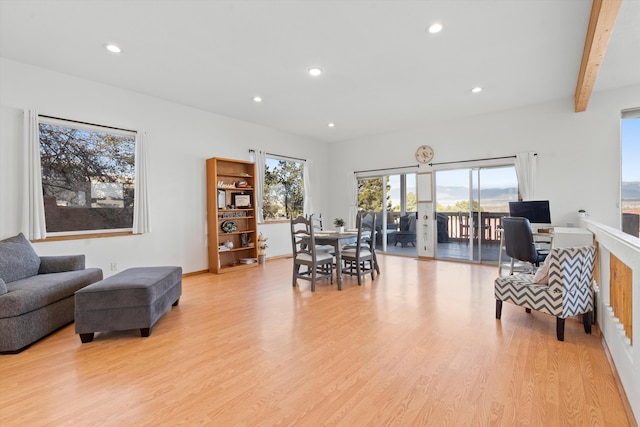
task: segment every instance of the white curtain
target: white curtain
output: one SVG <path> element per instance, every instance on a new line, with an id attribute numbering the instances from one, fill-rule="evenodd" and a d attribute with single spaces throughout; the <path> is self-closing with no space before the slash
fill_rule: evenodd
<path id="1" fill-rule="evenodd" d="M 139 131 L 136 133 L 135 148 L 135 187 L 134 192 L 135 196 L 134 206 L 133 229 L 133 234 L 138 234 L 149 233 L 151 230 L 149 216 L 148 187 L 146 151 L 146 131 Z"/>
<path id="2" fill-rule="evenodd" d="M 312 198 L 311 189 L 310 172 L 311 166 L 311 162 L 312 161 L 308 160 L 303 163 L 303 194 L 304 200 L 303 215 L 310 215 L 315 213 Z"/>
<path id="3" fill-rule="evenodd" d="M 347 182 L 350 186 L 348 194 L 349 194 L 348 207 L 349 205 L 349 216 L 347 221 L 347 225 L 350 230 L 356 227 L 357 205 L 358 196 L 357 191 L 357 175 L 353 172 L 347 172 Z"/>
<path id="4" fill-rule="evenodd" d="M 518 182 L 519 189 L 521 194 L 522 200 L 534 200 L 535 196 L 536 176 L 537 163 L 536 161 L 537 157 L 535 153 L 531 152 L 527 152 L 523 153 L 517 153 L 516 156 L 515 166 Z"/>
<path id="5" fill-rule="evenodd" d="M 30 240 L 46 239 L 46 227 L 43 194 L 41 168 L 38 115 L 37 110 L 30 110 L 28 109 L 24 111 L 24 131 L 23 136 L 24 156 L 23 181 L 24 191 L 23 189 L 22 230 L 23 234 Z"/>
<path id="6" fill-rule="evenodd" d="M 264 186 L 264 182 L 266 159 L 266 155 L 265 151 L 255 149 L 253 150 L 257 176 L 255 179 L 255 197 L 256 219 L 258 223 L 264 223 L 263 204 Z"/>

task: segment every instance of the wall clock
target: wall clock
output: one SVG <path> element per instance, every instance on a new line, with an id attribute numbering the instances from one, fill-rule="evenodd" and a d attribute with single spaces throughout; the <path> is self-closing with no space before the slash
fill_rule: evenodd
<path id="1" fill-rule="evenodd" d="M 427 163 L 433 159 L 434 153 L 433 149 L 430 146 L 426 145 L 422 145 L 416 149 L 415 156 L 416 160 L 420 163 Z"/>

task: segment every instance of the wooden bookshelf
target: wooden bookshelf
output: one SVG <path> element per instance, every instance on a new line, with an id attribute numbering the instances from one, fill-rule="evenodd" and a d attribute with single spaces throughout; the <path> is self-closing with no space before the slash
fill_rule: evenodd
<path id="1" fill-rule="evenodd" d="M 209 158 L 207 162 L 207 208 L 209 272 L 218 274 L 250 268 L 257 267 L 257 225 L 255 213 L 255 164 L 248 161 L 236 160 L 221 158 Z M 256 261 L 251 263 L 242 263 L 251 259 Z"/>

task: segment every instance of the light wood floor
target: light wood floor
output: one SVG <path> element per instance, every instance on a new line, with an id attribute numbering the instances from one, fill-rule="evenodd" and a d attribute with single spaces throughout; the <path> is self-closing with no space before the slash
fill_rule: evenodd
<path id="1" fill-rule="evenodd" d="M 138 331 L 102 333 L 91 343 L 81 344 L 71 324 L 35 344 L 19 355 L 0 355 L 0 426 L 178 425 L 383 426 L 522 426 L 625 426 L 629 424 L 598 334 L 586 335 L 579 320 L 567 320 L 564 343 L 555 339 L 555 318 L 539 313 L 526 314 L 524 309 L 505 303 L 501 321 L 496 320 L 493 289 L 496 267 L 437 261 L 420 261 L 403 257 L 380 256 L 382 275 L 358 288 L 355 278 L 345 277 L 343 292 L 323 281 L 312 295 L 309 282 L 301 280 L 298 288 L 291 288 L 290 259 L 270 261 L 264 267 L 223 275 L 202 274 L 184 279 L 181 303 L 158 321 L 149 338 L 140 338 Z"/>

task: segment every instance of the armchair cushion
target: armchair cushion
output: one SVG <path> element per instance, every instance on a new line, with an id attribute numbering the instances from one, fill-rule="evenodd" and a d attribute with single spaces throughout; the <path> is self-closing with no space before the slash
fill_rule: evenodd
<path id="1" fill-rule="evenodd" d="M 36 253 L 30 243 L 22 233 L 17 235 L 0 241 L 0 278 L 6 283 L 12 282 L 29 277 L 37 275 L 40 267 L 40 258 Z"/>
<path id="2" fill-rule="evenodd" d="M 549 281 L 549 262 L 545 261 L 537 270 L 533 278 L 533 282 L 537 284 L 541 284 L 548 285 Z"/>

